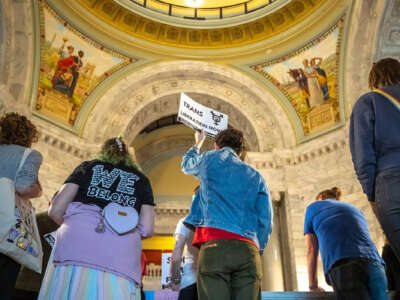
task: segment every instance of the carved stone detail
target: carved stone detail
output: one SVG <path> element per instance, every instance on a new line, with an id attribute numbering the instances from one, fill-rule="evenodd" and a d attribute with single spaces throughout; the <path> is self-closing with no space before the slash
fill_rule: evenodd
<path id="1" fill-rule="evenodd" d="M 155 65 L 153 68 L 141 71 L 129 76 L 108 91 L 99 101 L 88 120 L 84 132 L 84 137 L 90 141 L 98 143 L 109 137 L 122 133 L 128 142 L 132 141 L 138 133 L 151 122 L 170 114 L 176 114 L 179 102 L 178 94 L 183 91 L 197 97 L 199 101 L 216 109 L 221 108 L 234 115 L 231 120 L 238 128 L 242 128 L 248 137 L 252 150 L 269 151 L 274 147 L 281 147 L 293 137 L 294 132 L 284 113 L 277 119 L 272 110 L 277 108 L 281 109 L 274 99 L 263 91 L 261 96 L 260 86 L 255 82 L 245 85 L 244 78 L 240 84 L 235 79 L 238 75 L 232 70 L 222 70 L 228 74 L 219 74 L 213 71 L 208 64 L 184 61 L 178 67 L 172 63 Z M 107 122 L 112 122 L 119 120 L 118 126 L 107 126 Z M 290 134 L 282 135 L 281 130 L 289 130 Z M 186 69 L 188 65 L 192 65 L 190 72 Z M 95 136 L 91 136 L 89 133 L 97 132 Z M 222 66 L 215 66 L 215 71 Z M 183 70 L 174 70 L 181 67 Z"/>
<path id="2" fill-rule="evenodd" d="M 400 58 L 400 52 L 399 48 L 400 42 L 400 0 L 392 0 L 386 2 L 386 9 L 382 17 L 381 22 L 381 26 L 377 35 L 377 48 L 375 54 L 375 61 L 387 57 Z"/>

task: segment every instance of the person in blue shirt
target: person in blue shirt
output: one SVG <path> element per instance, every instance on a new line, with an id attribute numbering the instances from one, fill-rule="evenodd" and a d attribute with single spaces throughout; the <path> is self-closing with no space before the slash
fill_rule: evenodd
<path id="1" fill-rule="evenodd" d="M 349 133 L 352 158 L 355 170 L 364 192 L 367 196 L 373 210 L 378 219 L 389 242 L 398 259 L 400 259 L 400 130 L 400 61 L 390 58 L 384 58 L 373 65 L 369 74 L 369 86 L 372 91 L 361 96 L 355 104 L 351 116 Z"/>
<path id="2" fill-rule="evenodd" d="M 340 201 L 340 191 L 337 187 L 318 193 L 317 200 L 308 206 L 306 210 L 304 229 L 307 246 L 307 258 L 309 285 L 310 291 L 324 291 L 318 286 L 317 269 L 318 251 L 321 255 L 326 282 L 331 285 L 336 293 L 337 299 L 361 300 L 386 300 L 387 279 L 385 273 L 384 263 L 377 250 L 370 236 L 366 219 L 360 210 L 349 204 Z"/>
<path id="3" fill-rule="evenodd" d="M 244 137 L 241 131 L 233 129 L 227 129 L 222 131 L 215 137 L 214 150 L 200 154 L 199 151 L 205 139 L 204 132 L 196 132 L 195 136 L 196 144 L 183 155 L 182 166 L 183 172 L 201 179 L 200 189 L 197 198 L 193 200 L 189 215 L 184 221 L 196 227 L 193 245 L 200 247 L 198 266 L 198 294 L 200 300 L 252 300 L 261 299 L 261 281 L 262 275 L 260 253 L 266 245 L 272 229 L 272 207 L 268 189 L 262 175 L 256 170 L 242 161 L 240 157 L 244 149 Z"/>

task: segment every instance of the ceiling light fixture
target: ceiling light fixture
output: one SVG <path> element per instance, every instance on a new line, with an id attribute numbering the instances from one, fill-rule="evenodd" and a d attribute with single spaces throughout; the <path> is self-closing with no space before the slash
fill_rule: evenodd
<path id="1" fill-rule="evenodd" d="M 196 8 L 201 6 L 203 4 L 203 0 L 185 0 L 185 3 L 187 6 Z"/>

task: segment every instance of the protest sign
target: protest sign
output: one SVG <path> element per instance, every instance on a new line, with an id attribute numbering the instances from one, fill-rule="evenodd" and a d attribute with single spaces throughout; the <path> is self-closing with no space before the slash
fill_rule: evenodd
<path id="1" fill-rule="evenodd" d="M 171 253 L 162 253 L 162 260 L 161 279 L 161 284 L 164 285 L 165 285 L 171 282 L 170 263 L 171 265 Z"/>
<path id="2" fill-rule="evenodd" d="M 221 131 L 228 127 L 228 115 L 222 113 L 200 104 L 195 101 L 183 93 L 181 93 L 179 109 L 178 116 L 178 121 L 179 121 L 197 130 L 203 129 L 206 135 L 212 137 L 216 135 Z"/>
<path id="3" fill-rule="evenodd" d="M 162 253 L 162 257 L 161 280 L 161 284 L 164 285 L 165 285 L 171 282 L 171 270 L 170 272 L 171 264 L 171 259 L 172 253 Z M 185 262 L 185 260 L 183 256 L 181 259 L 182 264 L 186 263 Z M 180 270 L 181 276 L 183 273 L 183 269 L 181 266 Z"/>

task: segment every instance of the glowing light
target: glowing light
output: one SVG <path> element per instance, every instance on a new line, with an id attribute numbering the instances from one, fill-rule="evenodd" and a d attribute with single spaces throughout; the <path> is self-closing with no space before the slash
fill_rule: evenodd
<path id="1" fill-rule="evenodd" d="M 185 0 L 185 4 L 190 7 L 199 7 L 203 4 L 203 0 Z"/>

